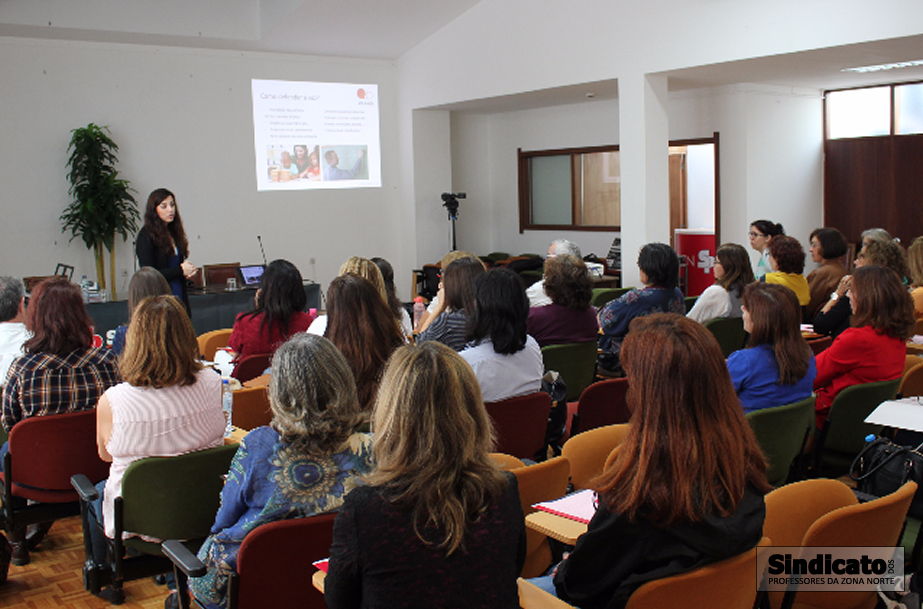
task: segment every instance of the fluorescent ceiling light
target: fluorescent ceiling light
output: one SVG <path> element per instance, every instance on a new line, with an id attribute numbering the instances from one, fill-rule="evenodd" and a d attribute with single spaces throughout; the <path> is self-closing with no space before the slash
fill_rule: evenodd
<path id="1" fill-rule="evenodd" d="M 923 66 L 923 60 L 915 60 L 902 62 L 859 67 L 842 69 L 841 72 L 853 72 L 862 73 L 882 71 L 896 69 L 919 66 Z"/>

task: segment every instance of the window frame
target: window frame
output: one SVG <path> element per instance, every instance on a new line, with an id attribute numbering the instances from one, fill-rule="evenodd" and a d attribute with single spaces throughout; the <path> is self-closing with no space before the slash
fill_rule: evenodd
<path id="1" fill-rule="evenodd" d="M 923 80 L 913 80 L 851 87 L 823 90 L 823 141 L 830 141 L 870 138 L 878 138 L 899 137 L 921 135 L 917 133 L 906 133 L 900 134 L 896 133 L 897 122 L 896 91 L 898 87 L 923 84 Z M 888 88 L 890 96 L 890 108 L 889 133 L 884 135 L 873 135 L 839 138 L 833 138 L 829 136 L 830 131 L 829 127 L 827 106 L 829 94 L 841 92 L 877 88 Z"/>

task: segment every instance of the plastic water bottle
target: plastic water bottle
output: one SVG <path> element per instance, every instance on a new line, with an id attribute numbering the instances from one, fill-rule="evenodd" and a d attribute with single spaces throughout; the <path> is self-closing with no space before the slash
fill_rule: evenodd
<path id="1" fill-rule="evenodd" d="M 418 326 L 422 316 L 425 311 L 425 306 L 423 302 L 423 298 L 418 296 L 419 297 L 414 298 L 413 313 L 413 326 L 415 330 Z"/>
<path id="2" fill-rule="evenodd" d="M 233 408 L 233 393 L 230 387 L 228 379 L 222 379 L 222 409 L 226 419 L 226 424 L 224 436 L 226 438 L 230 438 L 233 430 L 232 418 Z"/>

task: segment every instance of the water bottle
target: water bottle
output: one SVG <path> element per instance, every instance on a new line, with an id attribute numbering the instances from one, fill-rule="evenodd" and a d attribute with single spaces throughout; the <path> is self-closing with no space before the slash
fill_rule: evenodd
<path id="1" fill-rule="evenodd" d="M 222 379 L 222 409 L 226 419 L 226 424 L 224 436 L 226 438 L 230 438 L 233 430 L 232 418 L 233 408 L 233 393 L 230 387 L 228 379 Z"/>
<path id="2" fill-rule="evenodd" d="M 423 298 L 418 296 L 419 297 L 414 298 L 413 313 L 413 326 L 415 330 L 418 326 L 422 316 L 425 311 L 425 306 L 423 302 Z"/>

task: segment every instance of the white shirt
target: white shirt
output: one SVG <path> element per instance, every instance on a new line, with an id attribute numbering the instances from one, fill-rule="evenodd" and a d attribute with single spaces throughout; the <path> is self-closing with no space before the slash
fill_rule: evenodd
<path id="1" fill-rule="evenodd" d="M 327 315 L 318 315 L 308 328 L 306 332 L 313 335 L 324 336 L 326 330 L 327 322 Z"/>
<path id="2" fill-rule="evenodd" d="M 528 336 L 524 349 L 512 354 L 500 354 L 495 352 L 491 341 L 487 340 L 475 346 L 464 349 L 459 353 L 472 368 L 480 384 L 483 400 L 487 402 L 495 402 L 514 397 L 535 393 L 541 389 L 541 379 L 544 373 L 544 366 L 540 347 L 533 337 Z"/>
<path id="3" fill-rule="evenodd" d="M 526 291 L 530 303 L 530 307 L 539 307 L 552 304 L 552 300 L 546 295 L 544 288 L 544 278 L 531 285 Z"/>
<path id="4" fill-rule="evenodd" d="M 0 388 L 5 385 L 8 371 L 13 361 L 24 354 L 22 348 L 23 343 L 31 337 L 31 333 L 27 330 L 25 324 L 18 322 L 2 322 L 0 325 Z"/>
<path id="5" fill-rule="evenodd" d="M 697 299 L 692 309 L 687 313 L 687 317 L 701 323 L 712 319 L 729 317 L 731 305 L 728 292 L 722 287 L 714 283 L 706 289 Z"/>

